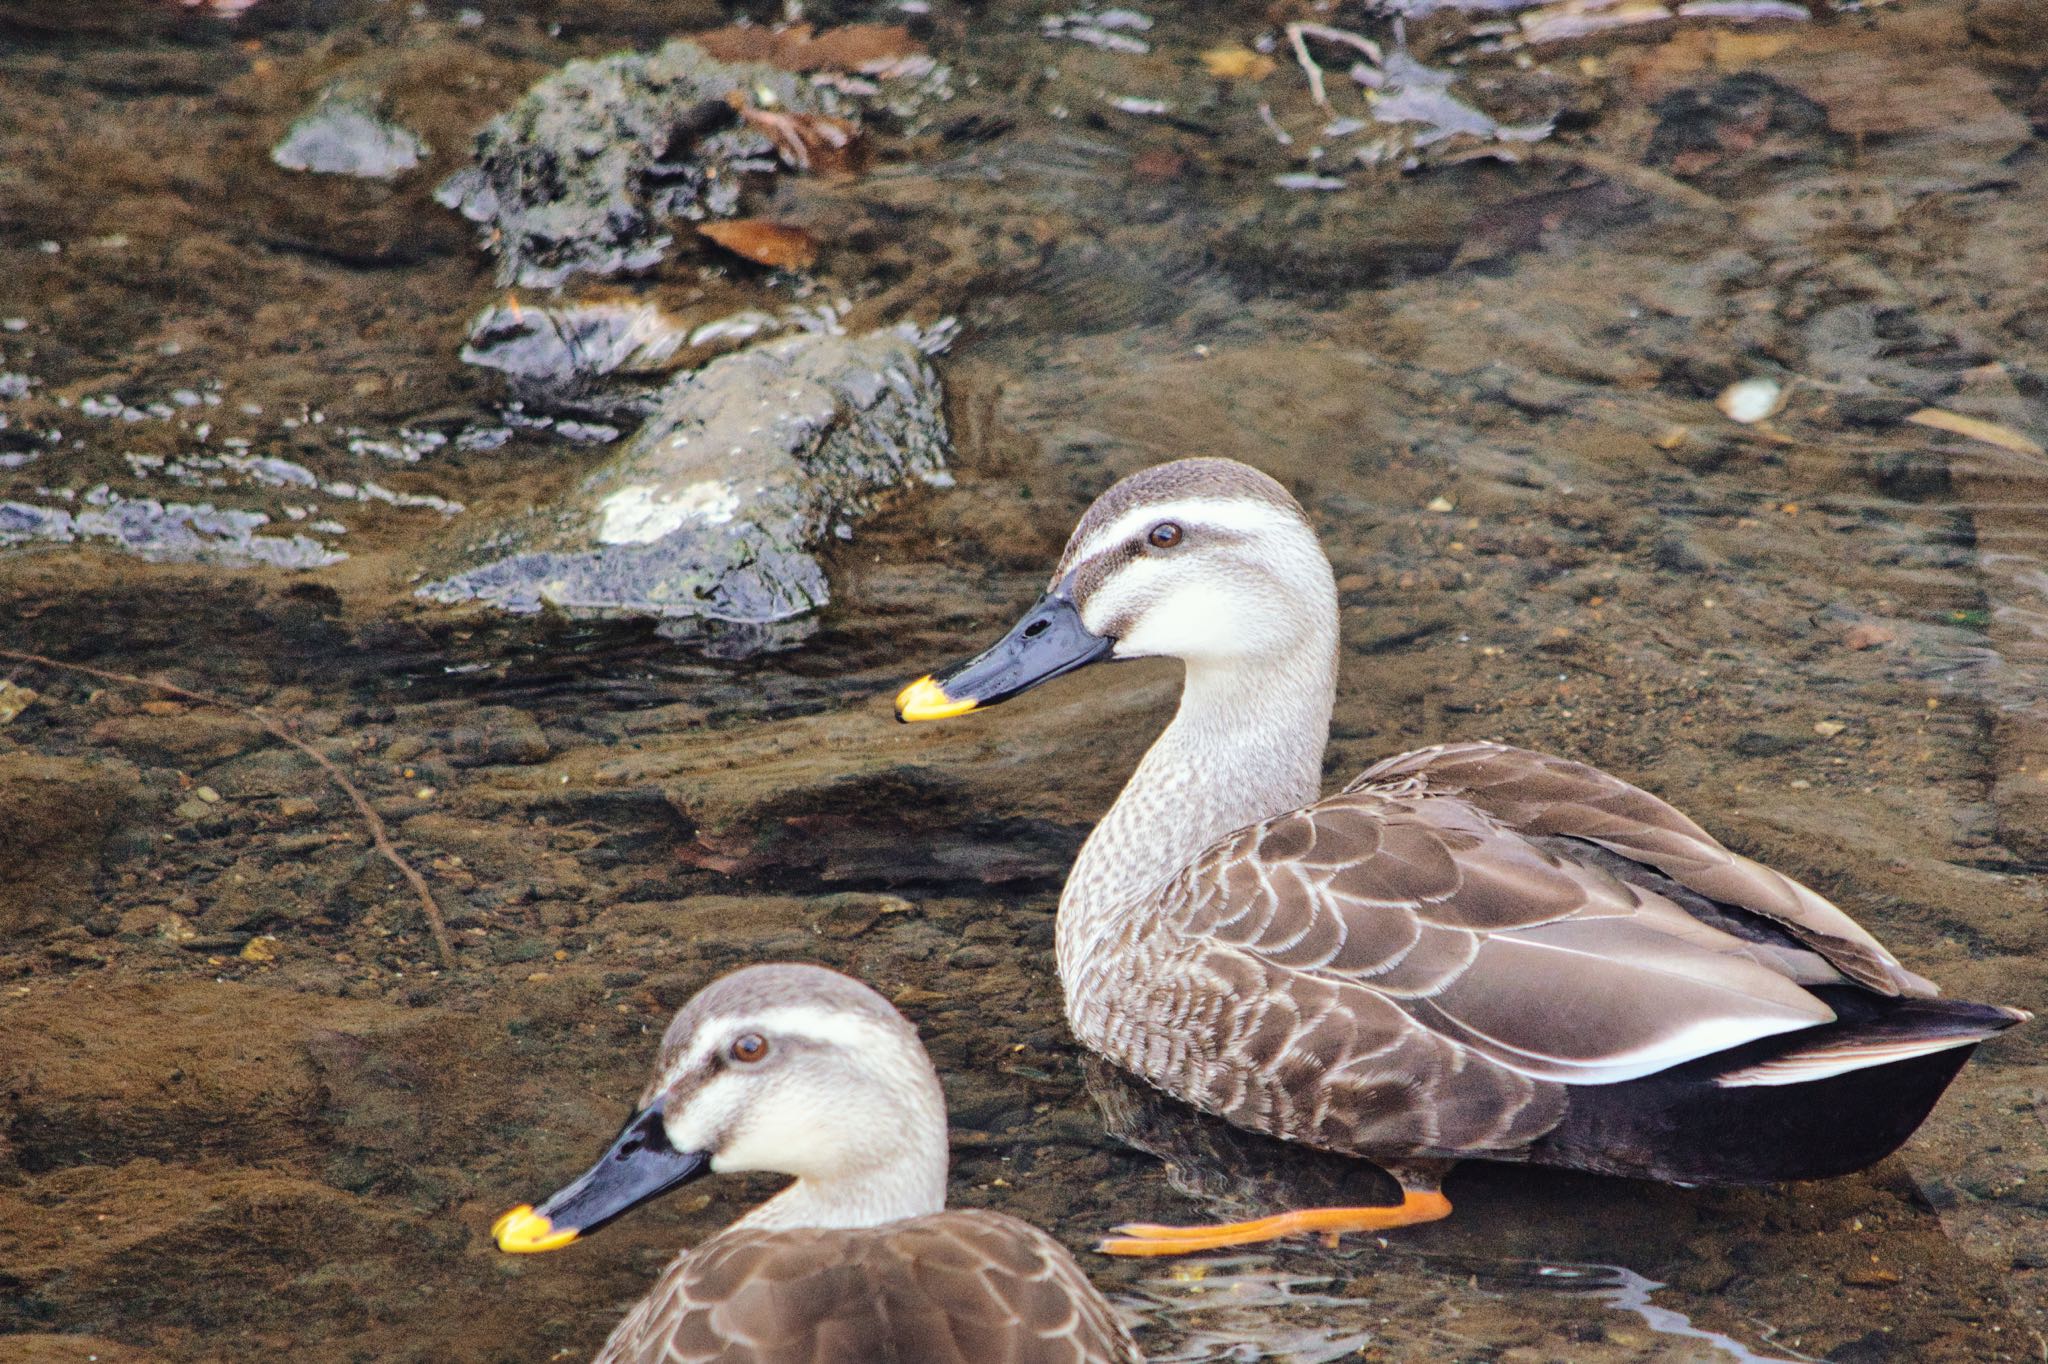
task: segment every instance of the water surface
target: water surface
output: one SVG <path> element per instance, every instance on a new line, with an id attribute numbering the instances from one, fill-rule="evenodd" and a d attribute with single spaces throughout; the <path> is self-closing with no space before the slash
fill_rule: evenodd
<path id="1" fill-rule="evenodd" d="M 1425 147 L 1411 172 L 1306 159 L 1335 119 L 1370 114 L 1330 47 L 1325 111 L 1282 43 L 1263 78 L 1218 79 L 1198 54 L 1255 44 L 1270 21 L 1223 6 L 1150 4 L 1140 52 L 1074 38 L 1074 24 L 934 0 L 917 32 L 953 73 L 952 98 L 897 127 L 863 178 L 785 181 L 770 208 L 826 244 L 812 285 L 685 250 L 644 279 L 571 291 L 648 297 L 693 319 L 847 299 L 850 326 L 960 316 L 946 379 L 957 487 L 904 495 L 833 554 L 836 601 L 801 648 L 728 662 L 631 626 L 500 620 L 416 602 L 468 529 L 576 482 L 601 450 L 506 422 L 497 378 L 456 358 L 469 319 L 501 298 L 465 224 L 429 200 L 479 122 L 560 62 L 724 21 L 716 6 L 273 4 L 226 26 L 140 4 L 0 13 L 0 255 L 1 497 L 103 529 L 0 551 L 0 644 L 261 707 L 353 778 L 446 914 L 457 965 L 442 965 L 414 899 L 335 785 L 250 716 L 87 675 L 0 661 L 0 676 L 40 695 L 0 729 L 0 1325 L 30 1359 L 530 1360 L 585 1357 L 665 1260 L 770 1186 L 696 1187 L 561 1255 L 513 1260 L 489 1248 L 489 1219 L 580 1171 L 636 1094 L 666 1015 L 720 969 L 770 957 L 815 959 L 874 981 L 919 1024 L 949 1086 L 958 1204 L 1005 1207 L 1084 1249 L 1110 1222 L 1223 1216 L 1373 1179 L 1202 1124 L 1087 1073 L 1060 1020 L 1050 916 L 1071 855 L 1173 705 L 1169 666 L 1103 668 L 952 726 L 895 727 L 886 700 L 903 679 L 979 647 L 1033 597 L 1080 508 L 1120 473 L 1186 453 L 1247 459 L 1298 491 L 1338 567 L 1346 648 L 1329 777 L 1427 741 L 1493 736 L 1595 762 L 1677 801 L 1719 836 L 1830 893 L 1951 994 L 2041 1009 L 2048 796 L 2043 366 L 2048 36 L 2025 4 L 1886 4 L 1753 27 L 1700 18 L 1509 50 L 1456 14 L 1410 24 L 1410 49 L 1500 122 L 1557 126 L 1517 164 Z M 1767 1190 L 1690 1191 L 1491 1166 L 1453 1176 L 1451 1221 L 1370 1241 L 1163 1265 L 1083 1258 L 1164 1359 L 1980 1361 L 2044 1358 L 2048 1069 L 2037 1027 L 1988 1047 L 1902 1154 L 1853 1179 Z M 267 151 L 328 85 L 371 80 L 431 153 L 389 184 L 285 172 Z M 1779 384 L 1784 405 L 1761 423 L 1731 422 L 1714 399 L 1746 378 Z M 1388 21 L 1346 8 L 1322 17 L 1391 41 Z M 903 16 L 850 3 L 810 9 L 819 22 Z"/>

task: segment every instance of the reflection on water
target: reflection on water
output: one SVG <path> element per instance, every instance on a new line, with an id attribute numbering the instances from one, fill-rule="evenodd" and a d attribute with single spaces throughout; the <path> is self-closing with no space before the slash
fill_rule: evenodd
<path id="1" fill-rule="evenodd" d="M 1138 663 L 1050 686 L 983 720 L 906 732 L 885 704 L 903 680 L 985 642 L 1029 600 L 1089 496 L 1138 464 L 1200 452 L 1251 461 L 1298 490 L 1337 566 L 1346 652 L 1328 776 L 1444 738 L 1498 737 L 1596 762 L 1676 800 L 1719 836 L 1825 889 L 1952 994 L 2041 1009 L 2048 938 L 2048 380 L 2039 261 L 2048 258 L 2048 39 L 2032 0 L 1910 0 L 1747 24 L 1764 6 L 1412 6 L 1405 53 L 1374 6 L 1315 10 L 1378 46 L 1307 36 L 1326 105 L 1280 26 L 1309 12 L 1154 2 L 1135 20 L 981 5 L 810 4 L 813 22 L 909 21 L 937 64 L 904 112 L 876 115 L 867 174 L 776 177 L 746 208 L 818 238 L 810 275 L 762 271 L 686 238 L 649 273 L 506 300 L 464 221 L 431 202 L 486 120 L 559 65 L 771 8 L 688 0 L 237 2 L 237 28 L 152 0 L 0 7 L 0 198 L 0 644 L 259 705 L 346 773 L 440 902 L 459 964 L 446 969 L 347 794 L 249 715 L 37 666 L 0 664 L 0 1195 L 0 1329 L 109 1359 L 500 1360 L 585 1357 L 672 1251 L 736 1215 L 741 1196 L 655 1205 L 558 1258 L 512 1263 L 482 1235 L 494 1212 L 575 1172 L 635 1092 L 666 1014 L 720 969 L 772 956 L 819 960 L 876 983 L 918 1023 L 949 1089 L 958 1203 L 1009 1209 L 1081 1248 L 1120 1220 L 1184 1221 L 1391 1195 L 1372 1168 L 1252 1139 L 1089 1072 L 1067 1038 L 1051 966 L 1051 905 L 1077 845 L 1173 705 L 1172 670 Z M 1174 1268 L 1087 1259 L 1164 1358 L 1977 1361 L 2039 1359 L 2048 1318 L 2044 1028 L 1988 1048 L 1901 1156 L 1860 1177 L 1789 1189 L 1688 1191 L 1490 1165 L 1454 1172 L 1450 1220 L 1331 1252 L 1310 1244 Z M 961 317 L 941 373 L 957 486 L 902 496 L 829 552 L 833 604 L 801 647 L 739 664 L 633 626 L 459 615 L 414 600 L 471 536 L 579 485 L 636 419 L 629 403 L 543 413 L 460 353 L 488 308 L 659 317 L 691 364 L 806 315 L 849 330 Z M 388 182 L 285 171 L 269 152 L 330 88 L 369 89 L 427 159 Z M 1716 398 L 1764 382 L 1782 399 L 1730 417 Z"/>
<path id="2" fill-rule="evenodd" d="M 1151 1349 L 1147 1356 L 1157 1364 L 1197 1364 L 1201 1362 L 1272 1359 L 1290 1364 L 1324 1364 L 1355 1355 L 1375 1339 L 1371 1333 L 1316 1323 L 1330 1314 L 1316 1309 L 1352 1309 L 1356 1301 L 1319 1290 L 1332 1286 L 1332 1279 L 1276 1270 L 1261 1256 L 1244 1256 L 1205 1261 L 1144 1282 L 1144 1298 L 1124 1297 L 1123 1306 L 1136 1312 L 1141 1330 L 1151 1315 L 1169 1319 L 1180 1341 L 1169 1350 Z"/>
<path id="3" fill-rule="evenodd" d="M 1275 1267 L 1267 1257 L 1252 1255 L 1209 1260 L 1142 1282 L 1142 1294 L 1121 1299 L 1140 1327 L 1162 1327 L 1176 1343 L 1147 1356 L 1161 1364 L 1203 1364 L 1270 1359 L 1282 1364 L 1324 1364 L 1358 1356 L 1378 1340 L 1374 1333 L 1329 1326 L 1330 1318 L 1355 1319 L 1361 1306 L 1382 1307 L 1389 1296 L 1367 1275 L 1365 1294 L 1343 1292 L 1354 1280 Z M 1640 1319 L 1661 1341 L 1655 1352 L 1658 1358 L 1692 1357 L 1745 1364 L 1812 1364 L 1814 1357 L 1775 1346 L 1753 1347 L 1727 1334 L 1698 1327 L 1682 1312 L 1655 1303 L 1652 1294 L 1666 1286 L 1616 1264 L 1471 1263 L 1449 1257 L 1406 1257 L 1398 1273 L 1464 1284 L 1467 1292 L 1513 1298 L 1548 1292 L 1583 1296 Z M 1430 1343 L 1436 1350 L 1483 1347 L 1484 1339 L 1447 1333 Z M 1401 1330 L 1389 1341 L 1412 1347 Z M 1695 1352 L 1683 1342 L 1699 1342 L 1706 1349 Z"/>
<path id="4" fill-rule="evenodd" d="M 1532 1267 L 1531 1274 L 1543 1285 L 1590 1293 L 1617 1310 L 1635 1313 L 1653 1330 L 1665 1336 L 1702 1341 L 1733 1358 L 1739 1364 L 1792 1364 L 1814 1358 L 1804 1354 L 1759 1353 L 1723 1333 L 1699 1329 L 1684 1314 L 1653 1303 L 1651 1294 L 1665 1286 L 1619 1265 L 1545 1265 Z"/>

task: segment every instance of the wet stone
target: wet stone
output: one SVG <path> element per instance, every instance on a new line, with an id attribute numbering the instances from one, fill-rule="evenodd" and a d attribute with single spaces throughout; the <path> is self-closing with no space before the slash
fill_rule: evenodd
<path id="1" fill-rule="evenodd" d="M 417 166 L 430 151 L 418 136 L 382 115 L 374 92 L 334 87 L 324 92 L 309 112 L 296 121 L 270 154 L 274 164 L 289 170 L 380 179 L 392 178 Z"/>
<path id="2" fill-rule="evenodd" d="M 446 743 L 451 761 L 457 766 L 478 765 L 525 765 L 544 761 L 550 754 L 549 745 L 538 723 L 529 715 L 512 707 L 484 706 L 473 712 L 471 718 L 448 733 Z"/>
<path id="3" fill-rule="evenodd" d="M 127 815 L 138 786 L 136 770 L 127 763 L 48 757 L 25 752 L 0 754 L 0 938 L 13 937 L 59 920 L 80 918 L 94 908 L 93 886 L 111 834 Z"/>
<path id="4" fill-rule="evenodd" d="M 438 200 L 479 224 L 482 242 L 499 255 L 499 283 L 551 288 L 578 272 L 602 275 L 649 268 L 675 240 L 667 220 L 731 216 L 738 207 L 744 172 L 774 170 L 774 146 L 766 136 L 739 123 L 728 95 L 799 112 L 826 112 L 820 92 L 784 71 L 756 63 L 718 63 L 694 44 L 677 39 L 651 54 L 626 53 L 572 62 L 535 85 L 514 108 L 492 120 L 477 137 L 474 164 L 446 180 L 435 193 Z"/>
<path id="5" fill-rule="evenodd" d="M 200 768 L 223 762 L 267 742 L 268 736 L 259 723 L 251 718 L 211 711 L 198 710 L 161 715 L 143 714 L 110 717 L 94 724 L 88 734 L 90 743 L 110 747 L 131 758 L 179 768 Z"/>
<path id="6" fill-rule="evenodd" d="M 674 358 L 690 335 L 652 304 L 604 303 L 543 308 L 508 303 L 486 309 L 474 322 L 460 356 L 465 362 L 505 373 L 517 397 L 540 406 L 588 405 L 593 384 L 607 376 L 658 375 L 675 368 Z M 605 413 L 646 401 L 631 395 L 599 405 Z"/>
<path id="7" fill-rule="evenodd" d="M 469 553 L 479 564 L 420 590 L 422 598 L 448 604 L 477 601 L 519 614 L 552 607 L 578 617 L 642 616 L 674 621 L 697 617 L 754 626 L 789 620 L 825 604 L 831 593 L 814 551 L 828 537 L 851 538 L 851 521 L 868 510 L 877 494 L 911 478 L 943 484 L 947 444 L 938 380 L 909 328 L 853 338 L 808 333 L 755 346 L 676 379 L 662 392 L 659 411 L 621 451 L 555 508 L 498 527 Z"/>
<path id="8" fill-rule="evenodd" d="M 1736 754 L 1746 757 L 1771 757 L 1793 752 L 1806 745 L 1810 740 L 1809 736 L 1798 734 L 1781 734 L 1760 730 L 1750 730 L 1736 737 L 1731 746 Z"/>
<path id="9" fill-rule="evenodd" d="M 207 564 L 222 567 L 320 568 L 340 562 L 348 556 L 304 534 L 276 535 L 258 533 L 272 518 L 258 511 L 126 497 L 99 487 L 86 494 L 79 510 L 14 501 L 0 501 L 0 548 L 37 543 L 71 544 L 83 541 L 105 543 L 150 562 Z"/>
<path id="10" fill-rule="evenodd" d="M 807 915 L 811 929 L 823 938 L 850 939 L 866 934 L 886 915 L 909 912 L 914 906 L 899 897 L 850 893 L 823 897 L 812 903 Z"/>

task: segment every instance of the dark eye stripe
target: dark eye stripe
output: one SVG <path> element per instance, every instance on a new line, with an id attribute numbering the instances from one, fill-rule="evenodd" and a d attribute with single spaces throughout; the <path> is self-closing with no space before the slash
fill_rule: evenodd
<path id="1" fill-rule="evenodd" d="M 1152 528 L 1148 527 L 1121 544 L 1102 550 L 1070 567 L 1054 579 L 1054 586 L 1071 579 L 1072 598 L 1077 605 L 1085 603 L 1097 589 L 1127 563 L 1151 553 L 1146 542 Z M 1242 544 L 1253 538 L 1247 534 L 1226 528 L 1203 526 L 1198 529 L 1204 548 Z M 1195 531 L 1181 521 L 1183 546 Z"/>

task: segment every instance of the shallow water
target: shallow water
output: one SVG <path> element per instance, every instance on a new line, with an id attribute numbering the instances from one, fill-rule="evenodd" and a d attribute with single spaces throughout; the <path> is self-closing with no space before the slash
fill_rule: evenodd
<path id="1" fill-rule="evenodd" d="M 502 298 L 466 224 L 430 201 L 479 122 L 559 63 L 724 20 L 702 4 L 257 5 L 232 27 L 136 3 L 0 8 L 0 376 L 0 499 L 205 539 L 30 536 L 1 514 L 0 644 L 260 707 L 352 777 L 446 914 L 458 964 L 443 968 L 414 898 L 323 771 L 244 711 L 12 660 L 0 750 L 0 1249 L 0 1355 L 33 1359 L 526 1360 L 585 1357 L 667 1258 L 769 1186 L 700 1185 L 559 1256 L 503 1258 L 484 1234 L 493 1215 L 581 1170 L 635 1094 L 667 1013 L 718 970 L 763 957 L 820 960 L 875 982 L 919 1024 L 949 1085 L 957 1203 L 1010 1209 L 1083 1249 L 1112 1221 L 1216 1216 L 1374 1179 L 1145 1104 L 1084 1067 L 1059 1018 L 1050 915 L 1067 862 L 1173 704 L 1167 666 L 1093 670 L 984 717 L 906 730 L 888 719 L 894 686 L 993 637 L 1033 595 L 1086 500 L 1121 472 L 1185 453 L 1245 458 L 1293 486 L 1323 530 L 1340 578 L 1347 650 L 1329 776 L 1427 741 L 1490 735 L 1599 763 L 1677 801 L 1716 834 L 1830 893 L 1953 995 L 2042 1008 L 2048 765 L 2044 360 L 2048 31 L 2024 2 L 1882 4 L 1775 26 L 1680 20 L 1502 53 L 1453 13 L 1408 25 L 1410 47 L 1502 123 L 1558 122 L 1524 165 L 1425 148 L 1412 174 L 1303 159 L 1331 117 L 1366 111 L 1330 49 L 1327 114 L 1283 45 L 1263 79 L 1217 80 L 1197 54 L 1251 43 L 1275 21 L 1213 6 L 1150 4 L 1142 54 L 938 0 L 919 32 L 954 77 L 855 180 L 784 180 L 771 208 L 825 241 L 815 287 L 683 251 L 645 280 L 570 291 L 645 296 L 693 320 L 849 300 L 848 327 L 961 317 L 945 379 L 957 486 L 902 495 L 832 554 L 835 602 L 801 647 L 734 663 L 629 626 L 507 621 L 416 602 L 473 528 L 576 482 L 602 451 L 507 420 L 498 376 L 457 359 L 469 320 Z M 1980 1360 L 2048 1358 L 2048 1067 L 2038 1026 L 1986 1047 L 1904 1152 L 1860 1177 L 1784 1189 L 1693 1191 L 1477 1165 L 1452 1176 L 1450 1221 L 1372 1241 L 1165 1265 L 1083 1259 L 1165 1359 Z M 327 86 L 371 81 L 432 154 L 389 184 L 288 173 L 267 152 Z M 1739 425 L 1713 399 L 1759 376 L 1782 386 L 1782 410 Z M 1391 39 L 1388 22 L 1345 9 L 1321 17 Z M 853 4 L 809 9 L 820 22 L 894 15 Z"/>

